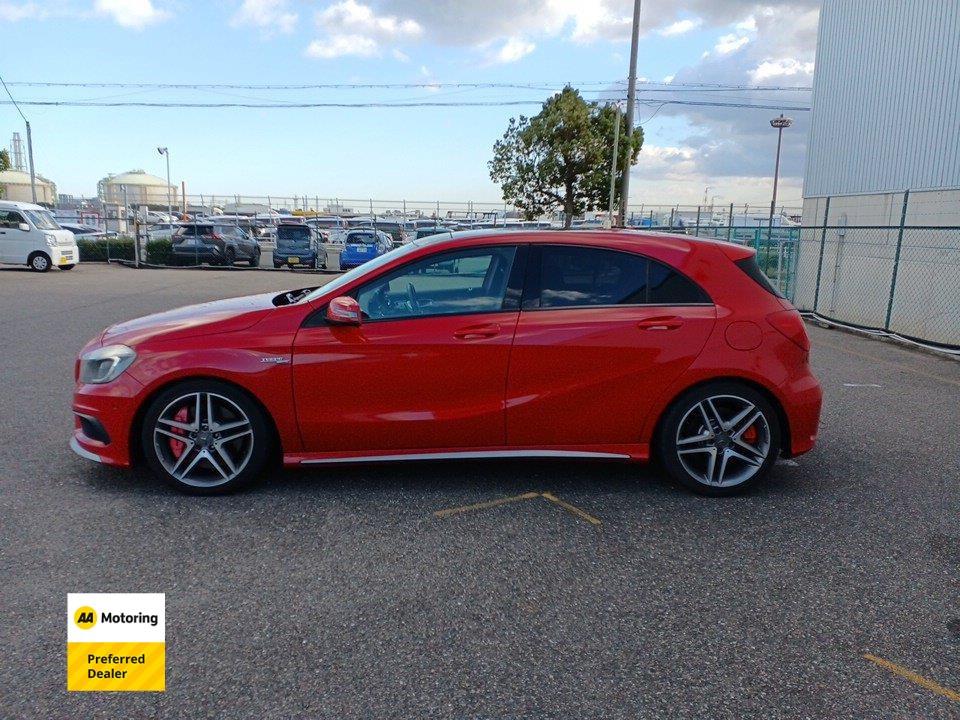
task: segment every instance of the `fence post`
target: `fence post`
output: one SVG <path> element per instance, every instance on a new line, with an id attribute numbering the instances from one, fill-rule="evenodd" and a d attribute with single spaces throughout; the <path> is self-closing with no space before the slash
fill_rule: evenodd
<path id="1" fill-rule="evenodd" d="M 901 217 L 899 228 L 894 260 L 885 324 L 885 331 L 890 329 L 893 305 L 898 273 L 905 224 L 910 190 L 908 188 L 904 193 Z"/>
<path id="2" fill-rule="evenodd" d="M 813 313 L 817 312 L 818 301 L 821 283 L 822 271 L 822 266 L 825 249 L 825 242 L 831 197 L 829 195 L 826 200 L 820 246 L 815 288 L 815 293 L 813 307 Z"/>
<path id="3" fill-rule="evenodd" d="M 670 216 L 669 227 L 669 231 L 672 231 L 674 224 L 674 216 L 675 210 L 671 207 Z"/>
<path id="4" fill-rule="evenodd" d="M 726 239 L 728 243 L 731 239 L 731 235 L 733 218 L 734 204 L 730 203 L 729 208 L 728 221 L 727 230 L 727 234 Z"/>
<path id="5" fill-rule="evenodd" d="M 701 214 L 701 206 L 697 206 L 696 224 L 695 237 L 699 237 L 700 230 Z"/>

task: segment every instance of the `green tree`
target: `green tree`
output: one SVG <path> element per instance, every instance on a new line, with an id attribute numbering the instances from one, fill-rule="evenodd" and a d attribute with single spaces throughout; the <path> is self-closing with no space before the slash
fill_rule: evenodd
<path id="1" fill-rule="evenodd" d="M 11 165 L 9 153 L 6 149 L 0 149 L 0 172 L 10 169 Z"/>
<path id="2" fill-rule="evenodd" d="M 586 102 L 576 89 L 568 86 L 544 103 L 542 111 L 534 117 L 511 118 L 503 137 L 495 142 L 489 167 L 491 180 L 500 184 L 504 200 L 513 203 L 529 220 L 561 207 L 564 211 L 565 227 L 569 228 L 574 217 L 590 210 L 606 209 L 609 197 L 610 165 L 613 148 L 614 124 L 619 113 L 620 128 L 615 201 L 619 205 L 621 171 L 627 158 L 635 163 L 643 141 L 642 128 L 635 129 L 628 144 L 625 133 L 625 115 L 613 106 Z"/>

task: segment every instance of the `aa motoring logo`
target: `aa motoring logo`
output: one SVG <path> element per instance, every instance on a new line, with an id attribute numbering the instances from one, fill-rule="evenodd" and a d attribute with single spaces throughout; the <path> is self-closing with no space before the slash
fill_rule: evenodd
<path id="1" fill-rule="evenodd" d="M 146 624 L 156 628 L 160 617 L 156 614 L 113 612 L 104 612 L 99 615 L 100 622 L 110 624 Z M 98 621 L 98 615 L 95 609 L 89 606 L 84 606 L 77 609 L 74 614 L 74 622 L 79 629 L 88 630 L 94 627 Z"/>
<path id="2" fill-rule="evenodd" d="M 67 656 L 66 671 L 67 689 L 71 691 L 139 691 L 153 692 L 165 690 L 165 596 L 160 593 L 69 593 L 67 599 Z"/>

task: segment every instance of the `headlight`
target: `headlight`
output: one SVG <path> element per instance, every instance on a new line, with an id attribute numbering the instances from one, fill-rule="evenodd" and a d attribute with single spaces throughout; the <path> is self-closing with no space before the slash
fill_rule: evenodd
<path id="1" fill-rule="evenodd" d="M 136 353 L 129 347 L 122 345 L 109 345 L 86 353 L 80 359 L 80 369 L 79 378 L 81 383 L 100 384 L 108 383 L 114 380 L 131 365 L 136 358 Z"/>
<path id="2" fill-rule="evenodd" d="M 57 239 L 55 235 L 47 233 L 45 237 L 46 244 L 50 247 L 55 247 L 57 244 Z"/>

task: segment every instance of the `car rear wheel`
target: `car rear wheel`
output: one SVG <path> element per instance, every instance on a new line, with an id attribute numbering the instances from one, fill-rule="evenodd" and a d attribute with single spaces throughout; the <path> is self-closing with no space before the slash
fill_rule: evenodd
<path id="1" fill-rule="evenodd" d="M 250 267 L 259 267 L 260 263 L 261 252 L 259 248 L 256 248 L 250 258 L 248 262 Z"/>
<path id="2" fill-rule="evenodd" d="M 265 466 L 271 451 L 271 432 L 263 412 L 258 405 L 243 392 L 228 384 L 212 380 L 198 380 L 180 384 L 163 391 L 148 407 L 141 430 L 141 447 L 152 470 L 165 481 L 182 491 L 195 494 L 214 494 L 232 491 L 254 480 Z"/>
<path id="3" fill-rule="evenodd" d="M 236 261 L 236 251 L 232 248 L 226 248 L 224 255 L 224 266 L 233 266 Z"/>
<path id="4" fill-rule="evenodd" d="M 746 385 L 735 382 L 715 382 L 692 389 L 676 400 L 663 419 L 657 441 L 658 458 L 671 476 L 689 489 L 702 494 L 716 496 L 729 495 L 744 491 L 758 482 L 767 474 L 779 455 L 781 444 L 780 429 L 777 415 L 770 403 L 761 393 Z"/>
<path id="5" fill-rule="evenodd" d="M 47 272 L 51 266 L 51 261 L 48 255 L 42 252 L 36 252 L 29 257 L 28 264 L 31 269 L 36 272 Z"/>

